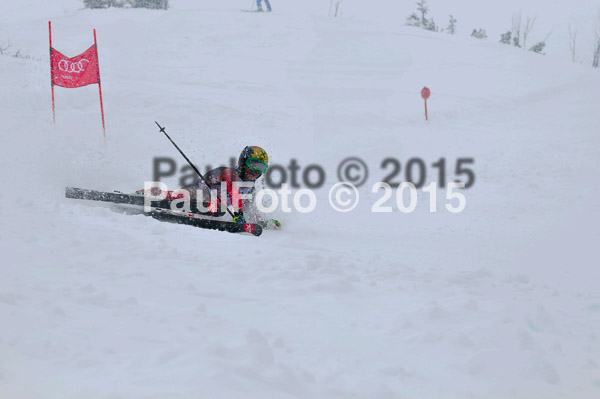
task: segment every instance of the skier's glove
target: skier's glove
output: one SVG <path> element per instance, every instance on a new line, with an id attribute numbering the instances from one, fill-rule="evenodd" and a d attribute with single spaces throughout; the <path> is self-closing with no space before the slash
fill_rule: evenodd
<path id="1" fill-rule="evenodd" d="M 266 229 L 272 229 L 276 230 L 281 229 L 281 223 L 278 221 L 274 219 L 271 219 L 267 220 L 263 220 L 258 224 L 262 225 L 260 226 Z"/>
<path id="2" fill-rule="evenodd" d="M 236 223 L 247 223 L 243 215 L 244 214 L 239 214 L 236 216 L 234 216 L 233 221 Z"/>
<path id="3" fill-rule="evenodd" d="M 281 227 L 281 223 L 278 221 L 274 219 L 270 219 L 269 222 L 269 226 L 270 224 L 272 228 L 276 229 L 280 229 Z"/>

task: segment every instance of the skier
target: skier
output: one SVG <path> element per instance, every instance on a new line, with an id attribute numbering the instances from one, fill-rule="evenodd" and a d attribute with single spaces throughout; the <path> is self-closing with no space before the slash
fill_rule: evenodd
<path id="1" fill-rule="evenodd" d="M 263 11 L 262 6 L 261 4 L 262 0 L 257 0 L 257 10 L 258 12 L 262 12 Z M 264 0 L 266 4 L 267 8 L 267 12 L 271 12 L 272 11 L 271 6 L 269 0 Z"/>
<path id="2" fill-rule="evenodd" d="M 281 224 L 276 220 L 272 219 L 263 221 L 253 203 L 254 195 L 250 201 L 242 201 L 241 196 L 242 194 L 250 195 L 254 194 L 255 189 L 253 185 L 250 187 L 235 187 L 234 182 L 240 182 L 253 183 L 265 173 L 268 167 L 268 156 L 265 150 L 257 146 L 246 146 L 243 150 L 238 159 L 238 164 L 235 168 L 221 167 L 211 170 L 204 175 L 205 182 L 200 179 L 197 186 L 186 186 L 184 188 L 191 192 L 192 197 L 194 198 L 196 189 L 201 190 L 204 199 L 211 199 L 211 190 L 216 190 L 217 194 L 217 198 L 221 199 L 221 183 L 224 182 L 226 188 L 227 206 L 231 205 L 234 210 L 234 221 L 240 223 L 247 223 L 246 219 L 247 215 L 254 219 L 258 219 L 258 223 L 264 227 L 275 228 L 280 228 Z"/>

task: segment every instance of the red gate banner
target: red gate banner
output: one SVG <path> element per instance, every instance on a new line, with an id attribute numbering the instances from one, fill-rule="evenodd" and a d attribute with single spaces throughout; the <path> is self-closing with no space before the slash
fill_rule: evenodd
<path id="1" fill-rule="evenodd" d="M 421 95 L 424 100 L 425 104 L 425 114 L 426 120 L 428 120 L 427 101 L 428 98 L 430 97 L 431 93 L 430 89 L 426 87 L 423 87 L 422 91 L 421 89 Z"/>
<path id="2" fill-rule="evenodd" d="M 52 84 L 67 88 L 73 88 L 85 86 L 91 84 L 96 84 L 100 82 L 98 60 L 96 45 L 93 45 L 81 54 L 71 58 L 67 57 L 55 49 L 51 47 L 51 68 Z"/>
<path id="3" fill-rule="evenodd" d="M 49 21 L 50 67 L 52 100 L 53 122 L 56 123 L 54 86 L 58 86 L 66 88 L 75 88 L 85 86 L 92 84 L 98 84 L 103 133 L 104 143 L 106 146 L 106 133 L 99 66 L 96 35 L 96 31 L 94 28 L 94 44 L 81 54 L 70 58 L 53 48 L 52 43 L 52 36 L 51 21 Z"/>

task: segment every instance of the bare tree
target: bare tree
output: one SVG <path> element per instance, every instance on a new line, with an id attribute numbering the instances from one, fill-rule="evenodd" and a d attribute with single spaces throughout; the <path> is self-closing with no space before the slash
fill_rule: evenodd
<path id="1" fill-rule="evenodd" d="M 576 46 L 577 30 L 573 30 L 571 26 L 571 25 L 568 26 L 569 40 L 569 47 L 571 55 L 572 62 L 576 62 Z"/>
<path id="2" fill-rule="evenodd" d="M 600 34 L 597 30 L 595 33 L 594 50 L 592 66 L 597 69 L 600 65 Z"/>
<path id="3" fill-rule="evenodd" d="M 338 0 L 335 8 L 335 12 L 334 17 L 338 17 L 336 16 L 341 15 L 341 11 L 340 7 L 343 0 Z"/>
<path id="4" fill-rule="evenodd" d="M 340 8 L 342 1 L 343 0 L 331 0 L 329 11 L 329 16 L 332 16 L 332 9 L 333 11 L 333 16 L 336 17 L 341 14 Z"/>
<path id="5" fill-rule="evenodd" d="M 594 49 L 592 66 L 597 69 L 600 65 L 600 9 L 598 12 L 598 23 L 595 32 Z"/>
<path id="6" fill-rule="evenodd" d="M 10 42 L 10 41 L 5 44 L 7 45 L 0 45 L 0 55 L 4 55 L 7 50 L 12 46 Z"/>
<path id="7" fill-rule="evenodd" d="M 512 18 L 512 32 L 513 42 L 514 46 L 519 47 L 521 47 L 520 42 L 520 36 L 522 21 L 522 16 L 519 12 L 519 14 L 514 14 Z"/>
<path id="8" fill-rule="evenodd" d="M 168 9 L 168 0 L 83 0 L 84 7 L 89 8 L 97 8 L 120 7 L 149 8 L 150 9 Z"/>
<path id="9" fill-rule="evenodd" d="M 526 46 L 527 38 L 529 34 L 533 28 L 534 25 L 537 17 L 528 17 L 527 16 L 525 25 L 523 31 L 523 47 L 525 50 Z"/>

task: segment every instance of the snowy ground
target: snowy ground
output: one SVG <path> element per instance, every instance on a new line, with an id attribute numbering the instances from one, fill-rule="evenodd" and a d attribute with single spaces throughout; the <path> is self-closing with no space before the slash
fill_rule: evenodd
<path id="1" fill-rule="evenodd" d="M 176 0 L 169 11 L 131 10 L 82 10 L 78 0 L 39 5 L 26 0 L 1 16 L 0 37 L 32 60 L 0 55 L 1 96 L 0 174 L 6 189 L 0 190 L 1 245 L 0 320 L 0 398 L 594 398 L 600 396 L 600 270 L 596 261 L 600 212 L 596 174 L 600 166 L 598 70 L 520 51 L 489 41 L 443 35 L 355 18 L 332 19 L 314 14 L 318 2 L 310 2 L 305 11 L 290 5 L 271 15 L 241 13 L 238 1 L 202 5 Z M 312 214 L 277 213 L 285 228 L 256 238 L 159 223 L 141 216 L 123 216 L 105 206 L 88 206 L 62 198 L 67 185 L 106 190 L 134 191 L 152 176 L 152 157 L 169 156 L 184 164 L 153 123 L 159 121 L 198 165 L 224 163 L 248 143 L 264 146 L 275 163 L 286 165 L 294 157 L 302 167 L 318 162 L 327 169 L 327 186 L 317 191 L 318 207 Z M 475 185 L 464 192 L 468 208 L 458 215 L 445 212 L 443 192 L 439 193 L 437 213 L 428 213 L 428 198 L 420 193 L 416 212 L 372 214 L 370 208 L 379 197 L 369 189 L 390 171 L 379 168 L 382 159 L 392 156 L 402 161 L 422 157 L 429 165 L 444 156 L 448 163 L 448 180 L 454 180 L 454 161 L 460 157 L 474 157 Z M 103 147 L 96 85 L 74 90 L 56 88 L 57 126 L 52 126 L 48 62 L 47 21 L 53 20 L 54 47 L 73 56 L 92 44 L 92 28 L 97 28 L 109 146 Z M 335 165 L 348 156 L 361 156 L 370 166 L 369 182 L 360 188 L 361 204 L 351 213 L 335 213 L 327 203 L 327 190 L 336 180 Z M 430 121 L 425 124 L 419 91 L 425 84 L 431 88 Z M 435 181 L 435 170 L 430 168 L 427 182 Z M 177 178 L 165 181 L 175 189 Z"/>

